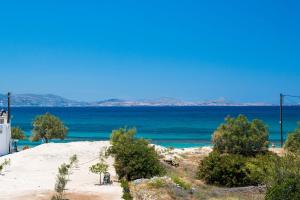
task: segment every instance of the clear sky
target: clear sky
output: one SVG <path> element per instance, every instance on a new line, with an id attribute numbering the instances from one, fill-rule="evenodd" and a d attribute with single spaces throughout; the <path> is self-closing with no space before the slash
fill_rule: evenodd
<path id="1" fill-rule="evenodd" d="M 1 73 L 0 92 L 27 93 L 52 93 L 73 99 L 90 101 L 109 98 L 146 99 L 169 97 L 193 101 L 223 98 L 239 102 L 277 102 L 280 92 L 300 95 L 300 1 L 282 0 L 255 0 L 243 1 L 239 0 L 175 1 L 154 0 L 148 1 L 80 0 L 36 0 L 0 1 L 0 67 Z"/>

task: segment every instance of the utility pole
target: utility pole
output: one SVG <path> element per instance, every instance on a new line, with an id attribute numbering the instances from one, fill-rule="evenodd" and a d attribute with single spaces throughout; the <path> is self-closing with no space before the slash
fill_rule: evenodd
<path id="1" fill-rule="evenodd" d="M 280 135 L 281 143 L 281 147 L 283 147 L 283 101 L 284 95 L 282 94 L 280 94 Z"/>
<path id="2" fill-rule="evenodd" d="M 8 110 L 7 123 L 10 123 L 11 117 L 11 108 L 10 110 L 11 105 L 9 104 L 11 104 L 10 99 L 10 95 L 11 95 L 9 91 L 7 95 L 8 101 L 8 109 L 7 107 Z"/>

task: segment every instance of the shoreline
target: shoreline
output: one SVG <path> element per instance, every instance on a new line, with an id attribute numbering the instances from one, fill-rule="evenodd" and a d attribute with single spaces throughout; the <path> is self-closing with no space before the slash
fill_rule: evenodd
<path id="1" fill-rule="evenodd" d="M 67 197 L 74 195 L 77 196 L 82 196 L 82 199 L 99 199 L 91 197 L 102 197 L 98 200 L 107 199 L 116 200 L 121 198 L 123 193 L 114 168 L 113 166 L 114 160 L 111 156 L 107 161 L 109 165 L 109 172 L 113 181 L 113 185 L 103 186 L 98 186 L 99 176 L 89 172 L 89 167 L 97 162 L 97 158 L 100 150 L 110 146 L 109 141 L 98 141 L 90 142 L 87 141 L 83 142 L 55 143 L 43 144 L 26 150 L 0 157 L 0 163 L 9 158 L 12 164 L 5 169 L 0 177 L 0 199 L 14 199 L 19 200 L 24 199 L 26 200 L 49 199 L 53 193 L 58 166 L 65 162 L 68 162 L 69 157 L 74 154 L 78 155 L 79 167 L 74 170 L 70 177 L 70 181 L 67 185 Z M 183 148 L 167 148 L 159 145 L 151 144 L 156 150 L 166 160 L 179 158 L 183 158 L 187 155 L 196 156 L 207 156 L 212 150 L 212 146 Z M 270 151 L 279 154 L 283 153 L 282 148 L 269 148 Z M 82 195 L 88 195 L 84 198 Z"/>

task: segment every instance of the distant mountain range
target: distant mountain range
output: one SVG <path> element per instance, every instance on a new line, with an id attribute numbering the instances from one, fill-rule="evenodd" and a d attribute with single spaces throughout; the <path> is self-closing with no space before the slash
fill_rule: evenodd
<path id="1" fill-rule="evenodd" d="M 236 103 L 224 100 L 225 99 L 197 102 L 191 102 L 181 101 L 176 99 L 170 98 L 163 98 L 151 100 L 132 100 L 114 99 L 110 99 L 94 102 L 90 102 L 76 101 L 64 98 L 63 97 L 51 94 L 40 95 L 36 94 L 13 94 L 11 98 L 11 105 L 17 107 L 81 107 L 94 106 L 99 107 L 104 106 L 108 107 L 113 106 L 131 107 L 134 106 L 269 106 L 272 104 L 260 103 Z M 0 106 L 3 107 L 7 105 L 7 99 L 6 95 L 0 94 Z"/>

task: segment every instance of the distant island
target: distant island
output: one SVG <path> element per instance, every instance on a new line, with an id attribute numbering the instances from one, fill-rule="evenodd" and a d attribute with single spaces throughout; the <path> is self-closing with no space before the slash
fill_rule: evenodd
<path id="1" fill-rule="evenodd" d="M 224 100 L 226 99 L 213 100 L 197 102 L 193 102 L 181 101 L 176 99 L 170 98 L 163 98 L 151 100 L 135 100 L 113 99 L 108 99 L 99 101 L 91 102 L 77 101 L 68 99 L 57 95 L 49 94 L 13 94 L 11 102 L 12 106 L 17 107 L 124 107 L 147 106 L 271 106 L 274 104 L 262 103 L 237 103 Z M 7 102 L 6 95 L 0 93 L 0 106 L 6 106 Z"/>

